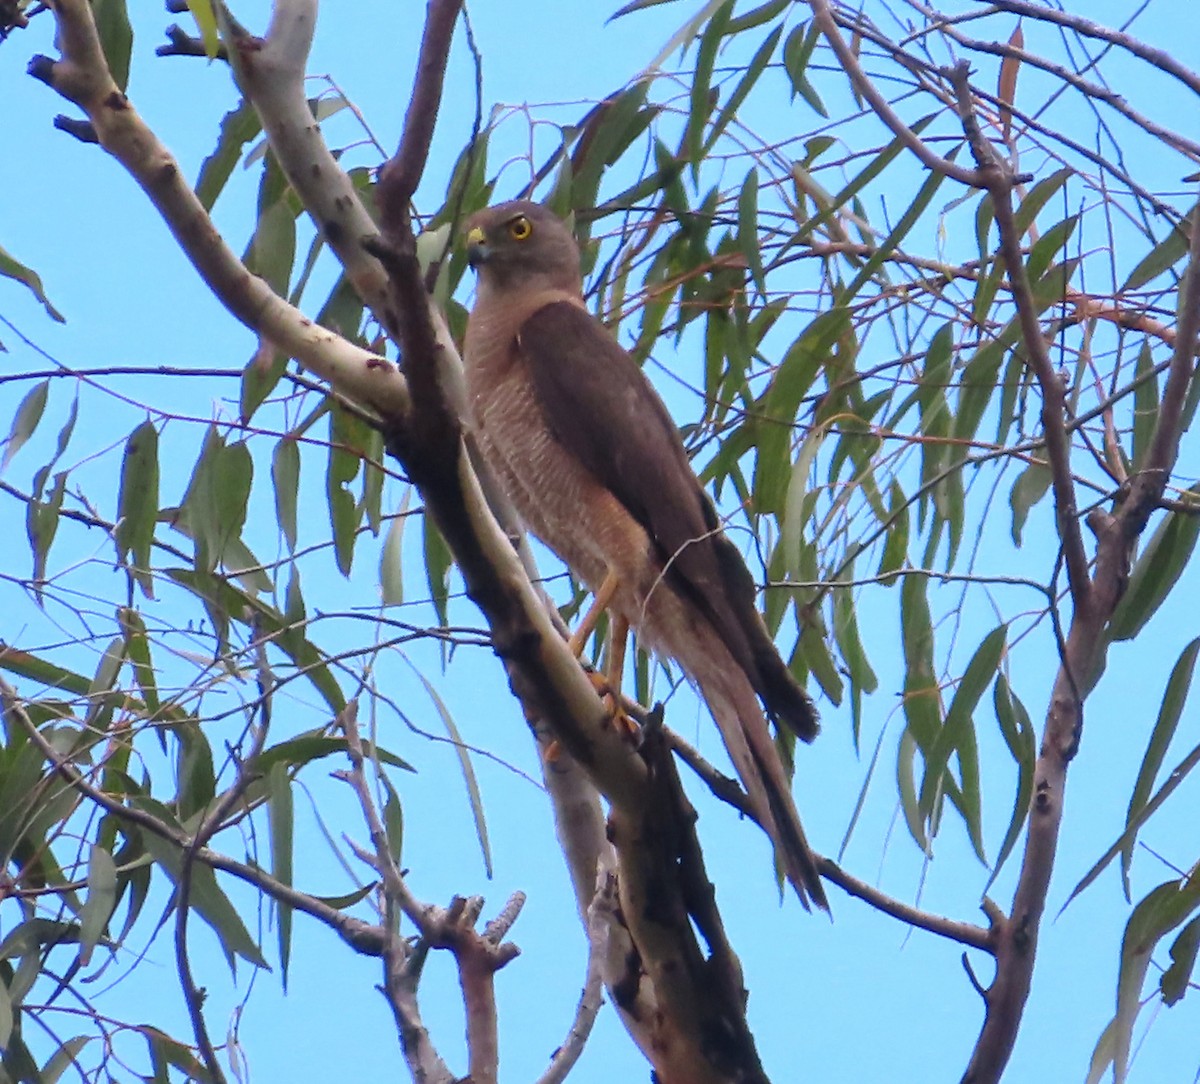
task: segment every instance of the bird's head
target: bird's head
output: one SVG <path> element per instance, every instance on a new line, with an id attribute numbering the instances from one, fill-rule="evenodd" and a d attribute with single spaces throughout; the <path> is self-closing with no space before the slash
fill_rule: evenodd
<path id="1" fill-rule="evenodd" d="M 475 214 L 467 221 L 465 234 L 468 263 L 479 274 L 480 287 L 499 290 L 519 285 L 522 290 L 541 287 L 579 293 L 581 288 L 579 248 L 567 225 L 551 211 L 532 201 L 516 200 L 487 208 Z"/>

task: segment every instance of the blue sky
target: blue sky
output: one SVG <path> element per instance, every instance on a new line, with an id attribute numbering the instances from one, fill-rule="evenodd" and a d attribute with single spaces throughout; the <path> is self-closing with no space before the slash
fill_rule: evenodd
<path id="1" fill-rule="evenodd" d="M 750 1017 L 767 1071 L 777 1081 L 934 1081 L 957 1078 L 977 1033 L 982 1006 L 963 975 L 957 947 L 896 924 L 833 892 L 835 922 L 804 914 L 792 898 L 774 905 L 769 850 L 760 835 L 720 806 L 699 802 L 709 868 L 751 991 Z M 8 212 L 0 218 L 0 244 L 42 273 L 49 294 L 69 322 L 52 326 L 18 286 L 0 281 L 0 315 L 64 365 L 241 366 L 254 342 L 204 291 L 137 189 L 112 161 L 49 127 L 64 103 L 21 72 L 31 51 L 52 52 L 47 15 L 0 47 L 0 76 L 9 92 L 0 180 Z M 399 779 L 407 820 L 405 859 L 418 894 L 442 903 L 455 893 L 487 895 L 489 915 L 517 888 L 530 897 L 512 936 L 524 953 L 499 976 L 504 1080 L 534 1079 L 567 1029 L 583 974 L 584 948 L 541 791 L 498 761 L 474 758 L 489 816 L 496 876 L 486 880 L 453 752 L 382 717 L 383 741 L 421 769 Z M 241 1028 L 253 1079 L 379 1076 L 403 1073 L 374 960 L 354 958 L 325 930 L 299 919 L 288 996 L 279 998 L 277 976 L 258 974 Z M 692 8 L 669 4 L 606 26 L 602 6 L 575 1 L 481 6 L 471 17 L 485 59 L 484 100 L 514 105 L 590 100 L 616 88 L 651 58 Z M 1169 660 L 1199 631 L 1190 612 L 1160 613 L 1144 649 L 1118 648 L 1090 709 L 1083 751 L 1072 775 L 1051 911 L 1119 831 L 1141 748 L 1124 730 L 1153 718 Z M 1111 1010 L 1124 908 L 1111 874 L 1044 928 L 1035 986 L 1009 1080 L 1082 1080 L 1092 1046 Z M 364 112 L 385 148 L 394 147 L 410 82 L 421 11 L 388 6 L 368 19 L 346 5 L 325 5 L 309 70 L 330 74 Z M 192 177 L 214 142 L 218 118 L 237 101 L 223 66 L 151 56 L 162 16 L 143 8 L 129 93 Z M 113 450 L 81 471 L 98 493 L 116 476 L 120 443 L 144 415 L 136 402 L 204 419 L 227 411 L 233 385 L 128 378 L 116 384 L 132 401 L 125 405 L 85 390 L 77 453 Z M 468 741 L 536 776 L 525 728 L 490 652 L 464 648 L 437 686 Z M 825 735 L 798 763 L 798 802 L 817 846 L 835 853 L 852 813 L 865 768 L 852 754 L 844 711 L 824 703 Z M 906 899 L 919 892 L 924 871 L 882 782 L 876 788 L 845 859 L 849 868 Z M 953 825 L 939 838 L 920 901 L 928 909 L 971 920 L 986 876 Z M 187 1028 L 167 937 L 158 937 L 138 974 L 113 989 L 114 1013 L 144 1013 L 183 1035 Z M 1137 1081 L 1190 1081 L 1200 1065 L 1192 1008 L 1159 1014 L 1137 1065 Z M 470 124 L 472 82 L 460 36 L 428 177 L 429 191 L 440 191 Z M 590 1084 L 649 1075 L 611 1012 L 604 1012 L 574 1080 Z M 423 987 L 426 1022 L 455 1066 L 462 1016 L 448 962 L 435 959 Z M 196 922 L 192 937 L 214 1035 L 222 1036 L 247 986 L 230 995 L 224 962 L 209 932 Z M 360 554 L 348 589 L 330 566 L 305 573 L 310 607 L 374 601 L 376 560 L 369 550 Z M 871 702 L 866 749 L 882 730 L 893 741 L 902 725 L 891 691 L 901 688 L 899 662 L 886 656 L 899 631 L 883 627 L 872 653 L 885 692 Z M 1177 0 L 1155 5 L 1133 31 L 1198 67 L 1197 43 L 1177 33 L 1191 6 Z M 297 860 L 297 882 L 325 895 L 348 889 L 311 820 Z M 1042 643 L 1016 648 L 1012 664 L 1037 727 L 1055 664 Z M 253 226 L 254 179 L 242 175 L 217 205 L 216 219 L 237 249 Z M 42 617 L 6 582 L 0 638 L 20 644 L 53 638 Z M 437 731 L 437 716 L 401 659 L 380 662 L 393 695 L 420 726 Z M 1172 841 L 1194 836 L 1194 786 L 1178 796 L 1152 838 L 1168 853 L 1191 860 L 1195 852 Z M 347 791 L 317 773 L 311 776 L 314 799 L 326 823 L 363 838 Z M 171 423 L 174 463 L 164 464 L 164 494 L 185 484 L 203 427 Z M 714 728 L 694 699 L 680 695 L 671 702 L 673 726 L 717 756 Z M 53 446 L 56 425 L 50 419 L 5 475 L 23 487 Z M 0 372 L 43 367 L 45 363 L 5 325 Z M 307 479 L 302 499 L 305 537 L 319 538 L 325 523 L 318 479 Z M 111 556 L 96 537 L 71 537 L 54 561 L 91 558 L 97 572 Z M 276 725 L 315 726 L 313 696 L 299 689 Z M 985 814 L 992 851 L 1007 821 L 1009 792 L 1000 787 Z M 1136 866 L 1142 892 L 1170 874 L 1144 853 Z M 5 425 L 25 387 L 0 384 L 0 426 Z M 1131 6 L 1099 3 L 1087 15 L 1119 25 Z M 52 389 L 52 418 L 61 419 L 69 397 L 64 381 Z M 265 3 L 235 8 L 249 26 L 263 25 Z M 991 891 L 1005 904 L 1015 870 L 1011 863 Z M 695 358 L 656 358 L 682 374 L 694 373 Z M 516 164 L 498 191 L 511 196 L 525 178 Z M 520 123 L 506 129 L 514 156 L 523 152 Z M 986 614 L 968 616 L 976 640 L 991 626 Z M 1029 533 L 1050 539 L 1051 523 L 1035 515 Z M 1194 709 L 1180 747 L 1200 740 Z M 407 560 L 415 568 L 418 531 L 409 529 Z M 435 655 L 413 650 L 417 665 L 436 666 Z M 1194 569 L 1181 597 L 1200 589 Z M 479 623 L 464 605 L 457 620 Z M 985 749 L 1002 756 L 994 733 Z M 986 982 L 988 961 L 974 960 Z"/>

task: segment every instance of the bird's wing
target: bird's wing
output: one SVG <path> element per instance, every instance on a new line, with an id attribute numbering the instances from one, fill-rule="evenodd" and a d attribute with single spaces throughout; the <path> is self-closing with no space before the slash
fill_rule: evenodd
<path id="1" fill-rule="evenodd" d="M 738 550 L 721 530 L 714 508 L 697 480 L 670 414 L 637 364 L 599 321 L 578 304 L 564 300 L 544 304 L 522 322 L 516 341 L 552 435 L 624 506 L 652 540 L 666 569 L 666 580 L 705 615 L 766 702 L 769 713 L 787 723 L 803 739 L 810 742 L 818 731 L 813 704 L 788 671 L 756 611 L 754 582 Z"/>
<path id="2" fill-rule="evenodd" d="M 709 541 L 719 526 L 709 501 L 695 477 L 671 417 L 637 364 L 590 313 L 574 303 L 563 301 L 544 305 L 523 322 L 517 343 L 532 377 L 534 387 L 554 437 L 623 505 L 653 540 L 662 558 L 697 591 L 711 590 L 721 577 Z"/>

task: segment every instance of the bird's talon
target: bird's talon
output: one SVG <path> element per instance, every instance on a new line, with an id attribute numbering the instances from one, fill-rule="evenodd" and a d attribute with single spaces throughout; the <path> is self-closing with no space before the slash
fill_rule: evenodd
<path id="1" fill-rule="evenodd" d="M 603 699 L 610 715 L 611 722 L 618 732 L 635 741 L 640 740 L 641 728 L 637 722 L 621 705 L 611 694 L 604 694 Z"/>

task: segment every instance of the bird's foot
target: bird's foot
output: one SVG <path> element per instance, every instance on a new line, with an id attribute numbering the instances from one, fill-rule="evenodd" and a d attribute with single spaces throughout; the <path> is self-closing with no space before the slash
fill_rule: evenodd
<path id="1" fill-rule="evenodd" d="M 612 724 L 622 735 L 637 740 L 640 736 L 641 728 L 638 722 L 627 710 L 619 690 L 614 688 L 608 677 L 597 671 L 587 671 L 589 680 L 606 706 Z"/>

